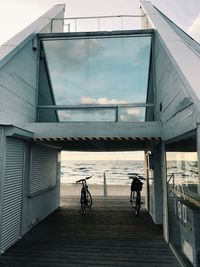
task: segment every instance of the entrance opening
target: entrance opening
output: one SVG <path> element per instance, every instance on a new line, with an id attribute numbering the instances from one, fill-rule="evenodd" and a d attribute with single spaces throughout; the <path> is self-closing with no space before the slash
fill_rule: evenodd
<path id="1" fill-rule="evenodd" d="M 128 178 L 134 174 L 132 173 L 137 173 L 145 178 L 144 157 L 144 152 L 140 151 L 134 152 L 76 152 L 63 151 L 61 157 L 61 205 L 64 205 L 64 203 L 68 197 L 80 197 L 81 185 L 75 182 L 89 176 L 93 176 L 88 181 L 89 189 L 93 197 L 115 197 L 120 199 L 122 197 L 127 199 L 127 205 L 129 205 L 130 189 L 132 179 Z M 146 183 L 144 182 L 142 193 L 142 199 L 143 207 L 147 195 L 146 188 Z"/>

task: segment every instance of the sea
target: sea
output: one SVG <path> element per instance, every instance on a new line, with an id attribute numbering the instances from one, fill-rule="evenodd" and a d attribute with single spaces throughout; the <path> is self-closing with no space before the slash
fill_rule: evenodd
<path id="1" fill-rule="evenodd" d="M 82 161 L 74 160 L 75 161 L 69 160 L 62 160 L 61 165 L 61 183 L 74 183 L 78 180 L 84 178 L 88 176 L 93 176 L 89 181 L 90 184 L 104 184 L 104 175 L 106 178 L 106 183 L 109 185 L 116 185 L 114 184 L 123 185 L 130 185 L 131 182 L 129 176 L 133 173 L 137 173 L 144 176 L 144 161 L 140 160 L 133 160 L 135 161 L 127 160 L 90 160 L 86 161 L 86 160 Z"/>

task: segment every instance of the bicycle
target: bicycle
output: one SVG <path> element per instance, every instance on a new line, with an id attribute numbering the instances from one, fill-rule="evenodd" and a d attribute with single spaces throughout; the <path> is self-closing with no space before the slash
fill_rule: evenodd
<path id="1" fill-rule="evenodd" d="M 136 217 L 137 216 L 138 216 L 140 211 L 141 203 L 141 194 L 143 183 L 141 180 L 145 180 L 146 179 L 142 176 L 136 173 L 132 173 L 131 176 L 128 177 L 131 179 L 133 179 L 131 186 L 130 203 L 131 201 L 132 206 L 135 210 Z"/>
<path id="2" fill-rule="evenodd" d="M 88 187 L 87 182 L 86 180 L 90 179 L 93 176 L 88 177 L 84 178 L 86 179 L 81 179 L 75 182 L 78 183 L 82 183 L 81 194 L 80 198 L 81 210 L 80 210 L 82 214 L 85 214 L 86 212 L 86 207 L 90 208 L 92 205 L 92 197 L 90 192 L 89 191 Z"/>

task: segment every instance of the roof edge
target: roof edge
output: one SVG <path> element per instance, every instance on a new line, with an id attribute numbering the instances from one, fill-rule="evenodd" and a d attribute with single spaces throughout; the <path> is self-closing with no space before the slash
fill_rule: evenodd
<path id="1" fill-rule="evenodd" d="M 49 25 L 50 25 L 52 19 L 55 18 L 59 18 L 57 17 L 64 18 L 65 4 L 58 4 L 46 12 L 36 20 L 17 34 L 2 45 L 0 47 L 0 68 L 4 65 L 17 53 L 30 41 L 33 39 L 36 34 L 41 32 Z M 45 32 L 50 32 L 50 30 L 46 29 Z"/>

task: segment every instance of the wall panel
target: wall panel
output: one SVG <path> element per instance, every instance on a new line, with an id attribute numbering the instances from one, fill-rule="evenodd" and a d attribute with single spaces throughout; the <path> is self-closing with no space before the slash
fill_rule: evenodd
<path id="1" fill-rule="evenodd" d="M 1 231 L 1 251 L 3 251 L 9 247 L 18 240 L 21 234 L 21 224 L 22 206 L 23 184 L 24 159 L 24 146 L 23 142 L 15 139 L 7 138 L 6 149 L 6 157 L 5 176 L 3 185 L 3 189 L 4 189 L 2 198 L 3 198 L 2 204 Z"/>

